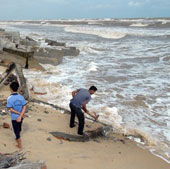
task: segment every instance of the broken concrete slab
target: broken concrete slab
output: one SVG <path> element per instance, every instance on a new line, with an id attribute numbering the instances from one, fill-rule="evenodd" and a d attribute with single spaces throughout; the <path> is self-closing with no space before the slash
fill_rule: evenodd
<path id="1" fill-rule="evenodd" d="M 67 47 L 69 48 L 65 48 L 61 49 L 64 51 L 64 56 L 78 56 L 80 54 L 80 50 L 78 49 L 75 48 L 77 47 Z"/>
<path id="2" fill-rule="evenodd" d="M 27 58 L 29 58 L 33 57 L 34 53 L 34 51 L 27 52 L 27 51 L 22 49 L 18 49 L 14 48 L 16 49 L 12 48 L 3 48 L 3 51 L 13 54 L 21 56 L 25 58 L 29 57 Z"/>
<path id="3" fill-rule="evenodd" d="M 19 81 L 22 94 L 26 100 L 29 99 L 29 94 L 26 81 L 25 77 L 24 77 L 21 65 L 17 64 L 16 65 L 16 71 L 19 78 L 18 79 Z"/>
<path id="4" fill-rule="evenodd" d="M 40 44 L 40 43 L 31 38 L 27 36 L 26 37 L 25 39 L 20 39 L 19 45 L 20 44 L 21 45 L 30 46 L 34 47 L 32 46 L 39 46 Z"/>
<path id="5" fill-rule="evenodd" d="M 34 50 L 34 58 L 36 58 L 38 62 L 45 64 L 48 64 L 57 65 L 61 63 L 64 55 L 64 51 L 58 49 L 54 49 L 46 47 L 46 48 L 35 47 Z"/>

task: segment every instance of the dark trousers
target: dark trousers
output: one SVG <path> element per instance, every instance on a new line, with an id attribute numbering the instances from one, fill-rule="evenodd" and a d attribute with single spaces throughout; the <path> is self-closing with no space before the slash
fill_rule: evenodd
<path id="1" fill-rule="evenodd" d="M 20 137 L 20 133 L 22 129 L 22 121 L 24 120 L 21 120 L 21 122 L 17 122 L 16 120 L 12 120 L 12 124 L 14 133 L 16 137 L 16 139 L 19 139 Z"/>
<path id="2" fill-rule="evenodd" d="M 71 115 L 70 122 L 70 126 L 71 128 L 75 126 L 74 124 L 75 118 L 75 114 L 77 116 L 79 123 L 78 129 L 78 133 L 79 135 L 83 135 L 84 123 L 85 123 L 84 119 L 84 115 L 80 108 L 75 107 L 72 103 L 70 103 Z"/>

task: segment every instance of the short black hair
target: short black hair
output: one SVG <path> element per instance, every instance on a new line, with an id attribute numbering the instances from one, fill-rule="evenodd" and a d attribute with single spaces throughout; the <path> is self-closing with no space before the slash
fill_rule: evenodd
<path id="1" fill-rule="evenodd" d="M 95 93 L 97 90 L 98 89 L 94 86 L 91 86 L 89 89 L 89 90 L 93 90 Z"/>
<path id="2" fill-rule="evenodd" d="M 18 82 L 15 81 L 10 84 L 10 88 L 15 92 L 17 92 L 19 87 L 19 86 Z"/>

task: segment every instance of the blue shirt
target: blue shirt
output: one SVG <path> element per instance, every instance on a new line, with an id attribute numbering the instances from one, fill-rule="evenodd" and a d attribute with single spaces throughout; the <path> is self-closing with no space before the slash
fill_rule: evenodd
<path id="1" fill-rule="evenodd" d="M 17 111 L 20 112 L 22 112 L 22 109 L 25 104 L 26 106 L 26 102 L 23 96 L 17 93 L 13 93 L 8 97 L 7 102 L 7 106 L 8 108 L 12 108 Z M 11 113 L 11 118 L 12 120 L 16 120 L 19 116 L 20 115 L 12 112 Z"/>
<path id="2" fill-rule="evenodd" d="M 82 108 L 81 107 L 83 103 L 88 103 L 90 101 L 91 97 L 90 92 L 89 94 L 89 90 L 85 89 L 78 89 L 76 94 L 70 102 L 76 107 L 78 108 Z"/>

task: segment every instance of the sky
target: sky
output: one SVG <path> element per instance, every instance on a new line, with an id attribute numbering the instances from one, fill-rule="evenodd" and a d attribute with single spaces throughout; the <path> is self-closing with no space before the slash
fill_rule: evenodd
<path id="1" fill-rule="evenodd" d="M 42 19 L 70 19 L 91 18 L 143 18 L 148 17 L 146 18 L 161 17 L 170 17 L 170 0 L 0 0 L 0 20 L 27 20 L 31 19 L 35 20 Z"/>

